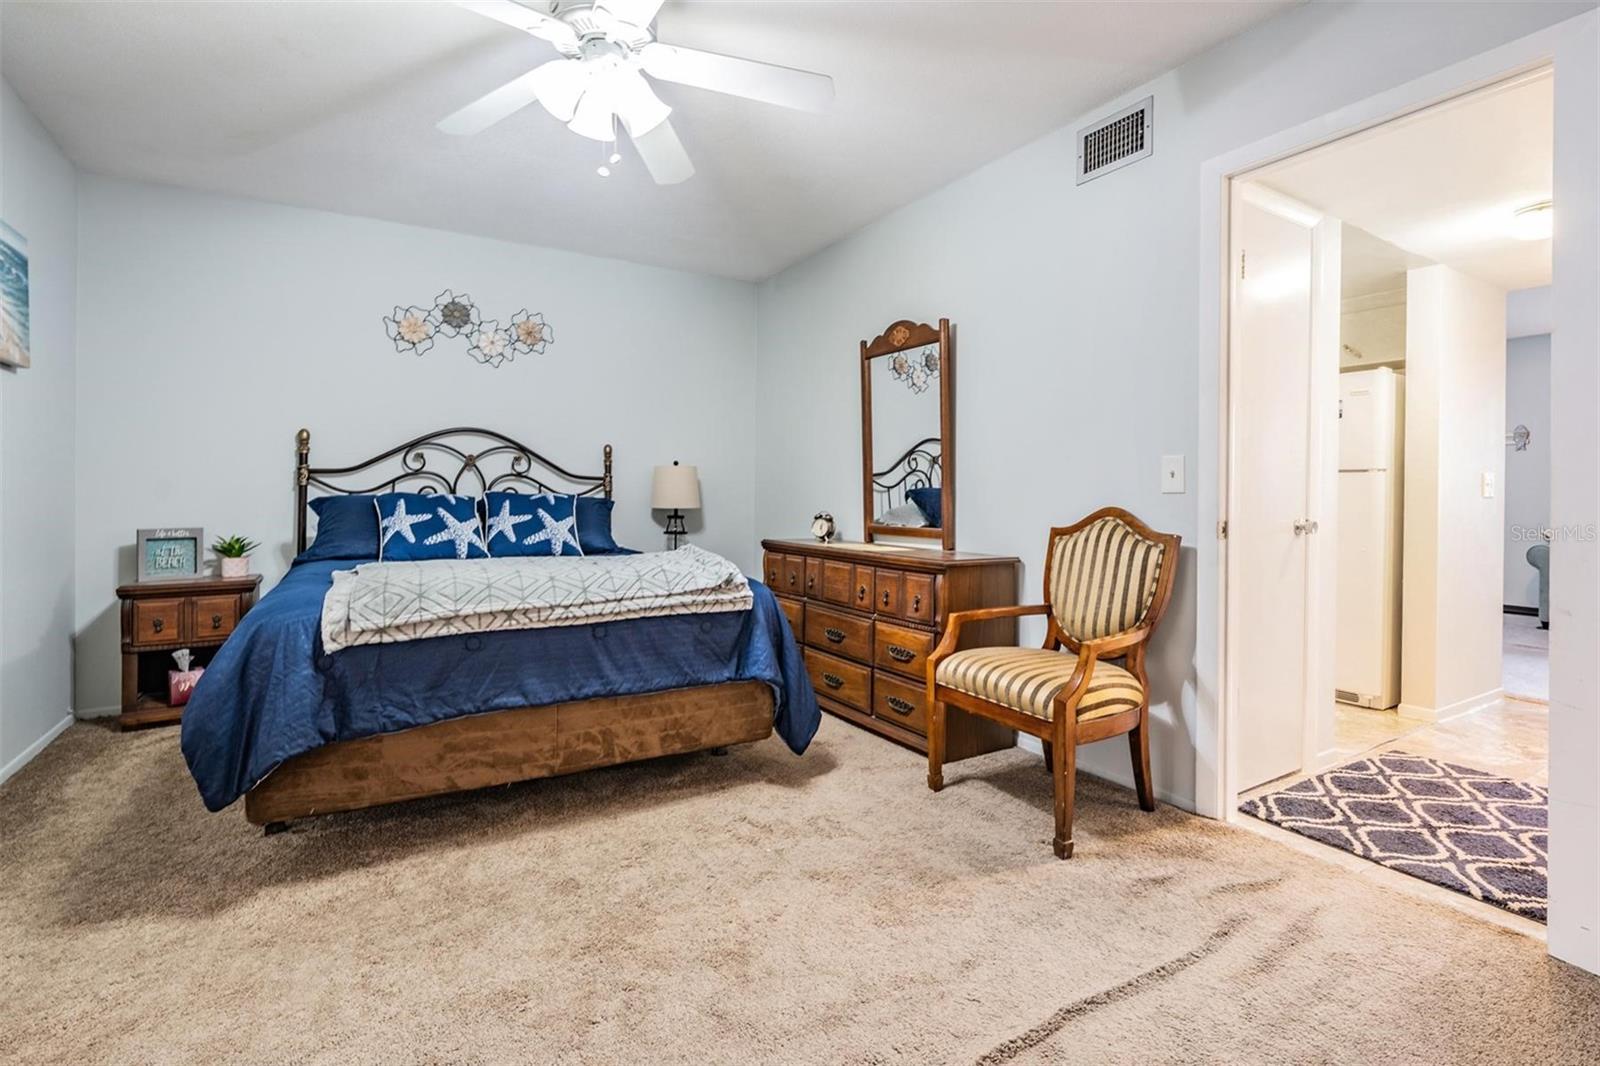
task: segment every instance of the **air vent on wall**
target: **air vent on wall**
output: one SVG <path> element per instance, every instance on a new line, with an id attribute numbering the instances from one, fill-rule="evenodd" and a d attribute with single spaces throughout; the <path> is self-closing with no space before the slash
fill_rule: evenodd
<path id="1" fill-rule="evenodd" d="M 1079 131 L 1077 135 L 1077 183 L 1081 184 L 1110 172 L 1151 154 L 1153 147 L 1153 97 L 1146 98 L 1105 119 Z"/>

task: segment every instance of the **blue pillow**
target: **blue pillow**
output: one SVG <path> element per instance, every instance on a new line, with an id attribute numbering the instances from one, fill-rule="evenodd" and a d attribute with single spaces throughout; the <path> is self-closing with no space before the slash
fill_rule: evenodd
<path id="1" fill-rule="evenodd" d="M 383 561 L 401 561 L 482 558 L 487 556 L 475 498 L 437 493 L 386 493 L 374 497 L 380 543 L 379 558 Z"/>
<path id="2" fill-rule="evenodd" d="M 597 497 L 581 496 L 577 498 L 576 514 L 579 541 L 583 555 L 609 554 L 618 553 L 622 550 L 613 538 L 611 525 L 614 500 Z"/>
<path id="3" fill-rule="evenodd" d="M 486 529 L 489 552 L 493 557 L 527 556 L 580 556 L 584 554 L 578 532 L 577 498 L 570 495 L 542 494 L 538 495 L 510 492 L 489 492 L 486 497 Z"/>
<path id="4" fill-rule="evenodd" d="M 326 496 L 313 499 L 308 503 L 318 519 L 314 542 L 294 559 L 295 563 L 324 560 L 373 560 L 379 557 L 378 526 L 372 494 Z"/>
<path id="5" fill-rule="evenodd" d="M 930 527 L 942 528 L 942 489 L 938 487 L 923 487 L 908 490 L 906 495 L 926 517 Z"/>

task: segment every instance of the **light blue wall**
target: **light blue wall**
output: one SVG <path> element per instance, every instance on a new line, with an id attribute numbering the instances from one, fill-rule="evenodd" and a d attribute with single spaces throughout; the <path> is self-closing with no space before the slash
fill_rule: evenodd
<path id="1" fill-rule="evenodd" d="M 292 445 L 297 428 L 310 428 L 314 463 L 355 463 L 416 435 L 450 426 L 483 426 L 510 434 L 571 470 L 599 472 L 605 443 L 615 446 L 616 534 L 624 545 L 653 550 L 664 542 L 649 507 L 651 469 L 676 459 L 699 466 L 704 507 L 690 521 L 691 539 L 756 573 L 753 509 L 756 293 L 753 284 L 419 227 L 84 174 L 80 194 L 80 271 L 77 596 L 79 714 L 106 712 L 118 701 L 116 584 L 134 578 L 133 544 L 137 527 L 198 524 L 210 535 L 240 533 L 263 542 L 253 562 L 272 585 L 293 555 Z M 547 351 L 490 368 L 468 358 L 464 344 L 442 341 L 422 357 L 397 354 L 381 320 L 397 305 L 428 304 L 445 288 L 470 293 L 488 317 L 504 320 L 521 308 L 544 313 L 555 337 Z M 181 447 L 128 455 L 148 426 L 148 411 L 182 410 Z"/>
<path id="2" fill-rule="evenodd" d="M 0 780 L 14 772 L 70 719 L 71 703 L 74 496 L 72 492 L 74 435 L 76 244 L 76 171 L 6 83 L 0 82 L 0 215 L 29 242 L 31 368 L 19 370 L 0 368 Z"/>
<path id="3" fill-rule="evenodd" d="M 1593 4 L 1315 4 L 1291 11 L 904 208 L 762 284 L 759 311 L 762 470 L 756 501 L 757 528 L 764 537 L 801 534 L 814 511 L 831 510 L 848 536 L 860 536 L 858 344 L 896 319 L 951 319 L 957 327 L 958 547 L 1022 558 L 1024 599 L 1037 601 L 1046 530 L 1109 503 L 1126 507 L 1155 527 L 1181 533 L 1187 545 L 1214 532 L 1198 529 L 1194 478 L 1197 436 L 1200 168 L 1204 161 L 1588 10 Z M 1186 546 L 1175 598 L 1152 655 L 1154 773 L 1160 793 L 1183 806 L 1193 806 L 1196 618 L 1193 551 Z M 1155 95 L 1153 156 L 1082 186 L 1074 186 L 1074 130 L 1148 94 Z M 1126 745 L 1109 742 L 1086 749 L 1079 766 L 1116 780 L 1131 781 Z M 1165 496 L 1158 491 L 1160 457 L 1186 455 L 1191 492 Z M 1040 640 L 1038 627 L 1023 627 L 1023 644 Z"/>

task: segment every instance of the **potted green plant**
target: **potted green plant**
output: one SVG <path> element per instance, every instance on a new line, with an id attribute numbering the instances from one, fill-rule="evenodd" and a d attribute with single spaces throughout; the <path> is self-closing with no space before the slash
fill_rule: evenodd
<path id="1" fill-rule="evenodd" d="M 235 535 L 225 538 L 219 538 L 210 546 L 219 559 L 220 576 L 226 578 L 247 576 L 250 570 L 250 555 L 260 544 L 242 536 Z"/>

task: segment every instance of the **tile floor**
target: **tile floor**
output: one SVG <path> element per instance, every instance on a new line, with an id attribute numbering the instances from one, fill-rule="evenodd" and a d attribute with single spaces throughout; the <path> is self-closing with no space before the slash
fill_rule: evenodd
<path id="1" fill-rule="evenodd" d="M 1540 628 L 1537 617 L 1521 615 L 1505 614 L 1504 618 L 1503 637 L 1503 685 L 1505 693 L 1512 697 L 1542 701 L 1548 701 L 1548 675 L 1549 631 Z"/>

